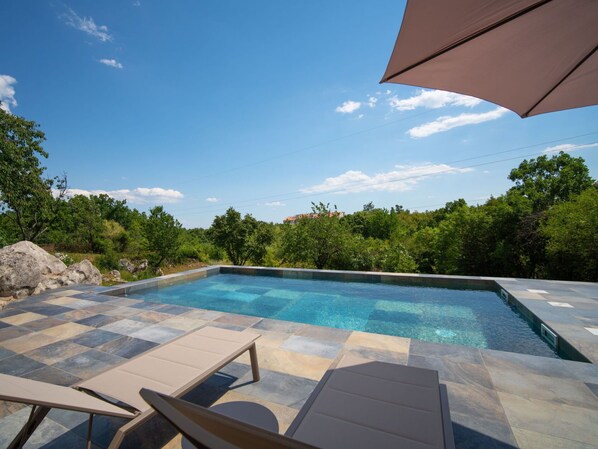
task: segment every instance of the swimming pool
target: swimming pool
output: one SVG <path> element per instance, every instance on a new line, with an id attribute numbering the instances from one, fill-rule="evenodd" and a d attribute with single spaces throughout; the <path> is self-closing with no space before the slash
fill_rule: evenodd
<path id="1" fill-rule="evenodd" d="M 277 277 L 234 274 L 218 274 L 204 278 L 162 287 L 149 288 L 128 293 L 128 297 L 161 303 L 173 304 L 310 324 L 413 338 L 432 342 L 456 344 L 557 358 L 557 354 L 533 331 L 525 320 L 493 291 L 392 285 L 371 283 L 294 279 Z"/>

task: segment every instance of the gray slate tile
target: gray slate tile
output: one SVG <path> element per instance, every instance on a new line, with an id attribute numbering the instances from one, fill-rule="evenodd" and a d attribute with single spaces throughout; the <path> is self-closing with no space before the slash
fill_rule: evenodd
<path id="1" fill-rule="evenodd" d="M 125 360 L 124 358 L 108 354 L 92 349 L 91 350 L 75 355 L 53 365 L 53 366 L 83 379 L 87 379 Z"/>
<path id="2" fill-rule="evenodd" d="M 128 358 L 132 358 L 158 345 L 158 343 L 148 341 L 128 336 L 120 336 L 120 338 L 112 340 L 95 348 L 98 350 L 121 357 Z"/>
<path id="3" fill-rule="evenodd" d="M 89 317 L 76 321 L 76 323 L 96 328 L 104 326 L 112 323 L 119 320 L 118 318 L 111 316 L 100 314 L 93 316 Z"/>
<path id="4" fill-rule="evenodd" d="M 16 376 L 22 376 L 27 373 L 34 370 L 44 367 L 45 365 L 37 361 L 23 355 L 19 354 L 13 356 L 5 358 L 0 361 L 0 373 Z"/>
<path id="5" fill-rule="evenodd" d="M 25 355 L 44 364 L 51 365 L 67 358 L 88 350 L 88 347 L 81 346 L 68 341 L 63 340 L 32 350 L 24 354 Z"/>
<path id="6" fill-rule="evenodd" d="M 342 348 L 342 344 L 338 343 L 330 343 L 315 339 L 296 335 L 291 335 L 282 345 L 280 348 L 304 354 L 314 355 L 326 358 L 335 359 Z"/>
<path id="7" fill-rule="evenodd" d="M 45 366 L 41 368 L 27 373 L 23 377 L 33 380 L 50 383 L 55 385 L 70 386 L 82 380 L 80 378 L 52 366 Z"/>
<path id="8" fill-rule="evenodd" d="M 121 337 L 121 334 L 116 333 L 107 331 L 100 329 L 94 329 L 94 330 L 86 332 L 68 340 L 76 344 L 92 348 L 103 344 Z"/>

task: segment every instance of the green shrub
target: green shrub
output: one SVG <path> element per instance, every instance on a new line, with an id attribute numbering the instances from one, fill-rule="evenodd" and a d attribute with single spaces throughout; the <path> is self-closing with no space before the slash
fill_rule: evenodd
<path id="1" fill-rule="evenodd" d="M 192 260 L 202 261 L 203 257 L 202 258 L 201 247 L 188 243 L 184 243 L 178 248 L 176 259 L 180 261 L 188 259 L 194 259 Z"/>
<path id="2" fill-rule="evenodd" d="M 99 268 L 108 271 L 116 269 L 119 269 L 119 258 L 118 254 L 112 251 L 109 251 L 101 255 L 96 258 L 96 263 Z"/>

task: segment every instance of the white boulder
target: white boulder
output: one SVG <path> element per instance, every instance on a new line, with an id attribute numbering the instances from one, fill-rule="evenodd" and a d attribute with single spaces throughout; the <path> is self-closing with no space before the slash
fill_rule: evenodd
<path id="1" fill-rule="evenodd" d="M 28 241 L 23 241 L 0 249 L 0 296 L 19 298 L 68 285 L 83 284 L 99 285 L 101 281 L 101 273 L 87 260 L 67 267 L 63 262 L 48 253 L 38 246 Z"/>

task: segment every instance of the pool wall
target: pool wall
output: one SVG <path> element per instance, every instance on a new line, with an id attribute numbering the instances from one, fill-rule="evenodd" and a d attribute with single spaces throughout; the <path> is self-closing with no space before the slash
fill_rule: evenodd
<path id="1" fill-rule="evenodd" d="M 539 317 L 533 313 L 511 293 L 497 282 L 502 278 L 439 275 L 367 272 L 261 267 L 217 265 L 130 283 L 106 289 L 102 294 L 117 296 L 126 296 L 131 293 L 153 288 L 160 288 L 187 281 L 199 279 L 220 274 L 232 274 L 275 277 L 293 279 L 318 280 L 391 284 L 396 285 L 464 289 L 488 290 L 497 293 L 527 321 L 535 332 L 539 335 L 542 323 L 558 336 L 557 352 L 562 356 L 571 360 L 586 362 L 591 362 L 580 351 L 555 331 Z"/>

